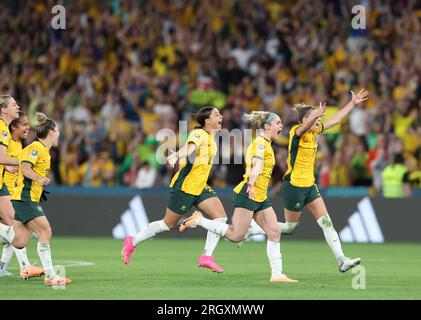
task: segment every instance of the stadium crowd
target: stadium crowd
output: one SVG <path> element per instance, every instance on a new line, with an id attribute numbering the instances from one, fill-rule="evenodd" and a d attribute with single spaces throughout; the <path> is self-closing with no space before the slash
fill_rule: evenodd
<path id="1" fill-rule="evenodd" d="M 421 187 L 421 90 L 419 85 L 421 72 L 421 8 L 419 2 L 411 0 L 387 1 L 321 1 L 289 0 L 281 2 L 266 0 L 257 1 L 195 0 L 62 1 L 66 11 L 66 30 L 54 30 L 51 26 L 53 1 L 20 0 L 8 5 L 0 2 L 0 59 L 1 65 L 0 92 L 13 95 L 34 122 L 35 111 L 42 111 L 59 122 L 62 133 L 59 149 L 53 151 L 53 175 L 56 184 L 98 186 L 125 185 L 140 188 L 167 185 L 174 171 L 156 159 L 155 153 L 159 145 L 155 134 L 165 127 L 178 132 L 178 120 L 189 120 L 189 128 L 193 127 L 190 114 L 205 105 L 213 105 L 219 108 L 224 116 L 223 127 L 229 130 L 246 128 L 241 114 L 253 110 L 269 110 L 279 113 L 284 124 L 284 136 L 276 144 L 276 164 L 273 185 L 277 189 L 286 165 L 288 130 L 298 120 L 293 105 L 300 102 L 317 105 L 320 100 L 329 103 L 328 116 L 350 100 L 350 91 L 365 87 L 369 92 L 369 101 L 353 110 L 349 118 L 337 128 L 320 137 L 316 171 L 320 187 L 339 186 L 381 186 L 380 172 L 398 154 L 403 154 L 413 187 Z M 242 179 L 243 165 L 231 164 L 214 166 L 211 184 L 217 187 L 235 185 Z M 366 7 L 366 29 L 353 29 L 351 9 L 356 3 Z M 222 144 L 219 157 L 232 158 L 243 149 Z"/>

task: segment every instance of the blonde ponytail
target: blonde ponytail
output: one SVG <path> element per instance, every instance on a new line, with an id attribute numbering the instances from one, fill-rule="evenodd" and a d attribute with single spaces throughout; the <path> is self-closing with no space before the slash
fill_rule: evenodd
<path id="1" fill-rule="evenodd" d="M 36 112 L 37 127 L 38 126 L 39 126 L 43 124 L 47 121 L 48 118 L 47 117 L 44 113 L 38 112 Z"/>

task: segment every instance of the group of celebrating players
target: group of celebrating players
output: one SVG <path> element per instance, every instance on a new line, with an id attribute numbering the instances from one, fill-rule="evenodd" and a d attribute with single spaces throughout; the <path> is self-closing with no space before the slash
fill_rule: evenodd
<path id="1" fill-rule="evenodd" d="M 326 105 L 321 103 L 318 108 L 301 104 L 296 106 L 298 112 L 299 124 L 292 127 L 289 133 L 287 171 L 283 178 L 282 191 L 285 222 L 280 224 L 267 195 L 275 160 L 271 142 L 280 137 L 283 127 L 281 119 L 276 113 L 259 111 L 246 114 L 245 119 L 257 130 L 257 136 L 248 147 L 245 158 L 246 170 L 242 180 L 234 189 L 233 203 L 235 208 L 230 226 L 227 222 L 227 214 L 217 195 L 207 183 L 217 149 L 214 136 L 221 128 L 222 116 L 216 107 L 204 107 L 195 116 L 199 126 L 191 132 L 184 146 L 166 158 L 172 168 L 179 162 L 180 168 L 171 180 L 169 202 L 163 219 L 151 223 L 133 237 L 126 237 L 123 242 L 122 259 L 127 265 L 137 245 L 159 233 L 173 229 L 185 213 L 195 206 L 198 210 L 180 224 L 179 232 L 200 226 L 208 231 L 204 252 L 196 263 L 200 266 L 219 273 L 225 270 L 215 262 L 213 253 L 221 237 L 235 243 L 243 243 L 249 236 L 262 234 L 267 236 L 267 255 L 271 271 L 270 282 L 299 282 L 283 274 L 280 241 L 282 233 L 291 234 L 298 225 L 304 206 L 309 210 L 323 231 L 324 236 L 336 259 L 340 272 L 345 272 L 362 262 L 360 258 L 353 259 L 344 255 L 339 238 L 316 184 L 314 174 L 314 166 L 317 148 L 317 136 L 338 123 L 347 116 L 354 106 L 367 100 L 368 92 L 363 89 L 356 96 L 351 90 L 352 98 L 350 102 L 324 123 L 320 119 L 325 113 Z M 20 276 L 25 279 L 45 275 L 44 284 L 49 285 L 65 285 L 71 283 L 71 279 L 63 277 L 55 272 L 52 262 L 50 244 L 52 234 L 50 225 L 39 202 L 46 199 L 45 186 L 49 184 L 50 156 L 49 151 L 52 146 L 57 146 L 60 132 L 56 122 L 37 112 L 36 139 L 22 149 L 22 141 L 28 137 L 29 129 L 28 117 L 22 112 L 13 97 L 4 94 L 0 99 L 0 242 L 4 245 L 0 265 L 0 276 L 9 274 L 7 270 L 14 252 L 20 265 Z M 38 238 L 37 251 L 42 264 L 42 268 L 31 265 L 26 253 L 26 247 L 34 232 Z M 203 212 L 212 219 L 205 218 Z M 256 224 L 251 223 L 254 218 Z"/>
<path id="2" fill-rule="evenodd" d="M 288 156 L 287 162 L 288 168 L 283 178 L 282 191 L 285 222 L 279 223 L 268 196 L 268 189 L 276 159 L 270 142 L 280 137 L 283 126 L 280 117 L 275 113 L 263 111 L 255 111 L 244 116 L 253 128 L 258 129 L 257 136 L 248 147 L 245 158 L 246 170 L 242 180 L 234 189 L 233 203 L 235 208 L 230 225 L 226 223 L 227 215 L 221 202 L 207 182 L 217 148 L 214 139 L 215 133 L 221 130 L 222 117 L 217 108 L 203 107 L 194 117 L 200 126 L 191 131 L 185 145 L 166 159 L 172 168 L 178 161 L 180 168 L 171 181 L 169 202 L 163 219 L 151 223 L 133 237 L 129 236 L 124 239 L 122 251 L 122 259 L 125 264 L 129 263 L 132 255 L 139 243 L 151 238 L 159 233 L 173 229 L 185 213 L 195 206 L 198 210 L 180 224 L 179 231 L 183 233 L 186 229 L 200 226 L 208 231 L 204 251 L 197 262 L 199 266 L 218 272 L 225 271 L 215 261 L 213 253 L 221 236 L 234 243 L 241 243 L 250 236 L 260 234 L 267 235 L 267 255 L 271 271 L 270 282 L 299 282 L 284 275 L 282 268 L 282 255 L 280 249 L 281 234 L 291 234 L 298 225 L 304 206 L 308 209 L 323 231 L 324 236 L 336 259 L 340 272 L 345 272 L 359 264 L 362 259 L 346 257 L 342 249 L 340 240 L 315 182 L 314 167 L 317 149 L 317 135 L 336 125 L 350 113 L 354 106 L 367 100 L 368 92 L 363 89 L 357 94 L 352 93 L 352 100 L 323 124 L 321 119 L 326 109 L 326 104 L 320 103 L 318 108 L 302 104 L 296 106 L 298 112 L 299 124 L 292 127 L 289 133 Z M 211 219 L 204 218 L 202 212 L 208 215 Z M 256 224 L 251 223 L 254 218 Z"/>
<path id="3" fill-rule="evenodd" d="M 0 99 L 0 235 L 0 243 L 4 245 L 0 265 L 0 275 L 6 276 L 11 275 L 7 270 L 14 252 L 20 265 L 20 276 L 24 279 L 45 275 L 44 281 L 45 285 L 55 285 L 60 286 L 72 283 L 71 279 L 65 278 L 56 273 L 52 262 L 50 244 L 52 233 L 50 225 L 39 202 L 46 199 L 46 192 L 43 188 L 51 182 L 48 177 L 51 158 L 49 152 L 50 148 L 57 145 L 60 132 L 58 127 L 54 120 L 47 118 L 43 113 L 37 113 L 37 123 L 35 127 L 36 139 L 24 148 L 22 146 L 22 141 L 27 138 L 30 128 L 28 118 L 20 109 L 14 98 L 8 95 L 2 95 Z M 42 268 L 31 265 L 27 256 L 26 247 L 34 232 L 38 238 L 37 251 L 42 264 Z"/>

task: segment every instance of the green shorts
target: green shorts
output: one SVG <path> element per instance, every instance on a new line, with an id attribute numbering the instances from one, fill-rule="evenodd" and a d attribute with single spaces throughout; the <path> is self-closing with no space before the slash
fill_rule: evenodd
<path id="1" fill-rule="evenodd" d="M 10 196 L 10 194 L 5 184 L 3 182 L 2 188 L 0 190 L 0 197 L 3 196 Z"/>
<path id="2" fill-rule="evenodd" d="M 239 208 L 244 208 L 253 212 L 256 212 L 261 211 L 270 207 L 272 207 L 270 199 L 268 198 L 262 202 L 258 202 L 253 200 L 249 198 L 247 192 L 246 193 L 247 188 L 247 184 L 244 184 L 243 188 L 242 188 L 238 194 L 236 193 L 235 192 L 232 201 L 234 208 L 241 207 Z"/>
<path id="3" fill-rule="evenodd" d="M 213 189 L 209 186 L 207 184 L 199 196 L 188 194 L 178 189 L 170 188 L 170 196 L 168 206 L 169 209 L 178 214 L 184 214 L 190 210 L 193 205 L 197 207 L 200 203 L 207 199 L 214 197 L 217 197 L 217 195 Z"/>
<path id="4" fill-rule="evenodd" d="M 12 202 L 15 212 L 15 220 L 22 222 L 24 224 L 36 218 L 41 216 L 45 216 L 44 212 L 41 206 L 37 202 L 25 201 L 16 200 L 12 200 Z"/>
<path id="5" fill-rule="evenodd" d="M 284 180 L 282 184 L 282 194 L 285 208 L 291 211 L 295 211 L 297 212 L 302 211 L 305 206 L 313 201 L 319 197 L 320 197 L 320 193 L 316 184 L 312 186 L 308 187 L 298 187 L 291 185 L 290 181 Z"/>

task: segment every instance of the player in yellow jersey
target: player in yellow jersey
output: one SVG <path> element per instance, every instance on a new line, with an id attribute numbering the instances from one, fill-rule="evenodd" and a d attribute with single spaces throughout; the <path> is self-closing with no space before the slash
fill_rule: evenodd
<path id="1" fill-rule="evenodd" d="M 50 180 L 48 176 L 50 169 L 50 148 L 58 145 L 59 129 L 56 123 L 41 113 L 37 113 L 37 120 L 38 124 L 35 128 L 37 139 L 22 150 L 19 157 L 21 168 L 12 197 L 12 202 L 16 212 L 14 226 L 17 238 L 26 245 L 32 237 L 34 231 L 38 236 L 37 251 L 45 272 L 44 284 L 48 285 L 63 285 L 70 284 L 71 280 L 56 274 L 52 262 L 50 246 L 52 235 L 51 227 L 39 203 L 43 195 L 44 187 L 49 184 Z"/>
<path id="2" fill-rule="evenodd" d="M 133 237 L 129 236 L 124 239 L 122 254 L 122 259 L 125 264 L 129 264 L 131 255 L 138 244 L 160 233 L 174 228 L 184 214 L 194 205 L 215 220 L 226 222 L 227 218 L 224 208 L 221 202 L 214 191 L 206 184 L 213 164 L 213 159 L 216 154 L 217 150 L 216 144 L 214 140 L 214 134 L 221 130 L 222 116 L 216 108 L 212 107 L 203 107 L 196 115 L 196 119 L 199 124 L 199 127 L 191 131 L 187 141 L 183 147 L 177 152 L 172 154 L 168 158 L 168 162 L 172 168 L 179 159 L 180 169 L 171 180 L 169 202 L 163 219 L 150 223 L 148 227 L 138 233 Z M 223 272 L 224 270 L 214 261 L 213 252 L 219 241 L 220 237 L 210 232 L 208 232 L 204 252 L 197 262 L 199 266 L 211 269 L 216 272 Z"/>
<path id="3" fill-rule="evenodd" d="M 260 133 L 247 148 L 246 157 L 246 171 L 244 175 L 244 180 L 234 188 L 235 194 L 233 198 L 233 203 L 235 208 L 232 219 L 231 225 L 218 221 L 211 220 L 204 218 L 201 212 L 197 211 L 190 217 L 186 219 L 180 227 L 180 231 L 184 231 L 187 228 L 193 228 L 198 225 L 208 230 L 233 242 L 239 242 L 243 240 L 248 230 L 253 218 L 264 231 L 267 235 L 267 255 L 271 269 L 271 276 L 270 281 L 275 282 L 298 282 L 289 278 L 282 272 L 282 257 L 280 249 L 280 241 L 281 231 L 278 225 L 277 217 L 268 198 L 268 189 L 275 163 L 275 156 L 271 145 L 271 141 L 278 138 L 282 130 L 282 125 L 280 117 L 274 113 L 268 112 L 254 112 L 249 115 L 246 115 L 246 119 L 255 127 L 261 130 Z"/>
<path id="4" fill-rule="evenodd" d="M 352 100 L 337 113 L 330 118 L 323 124 L 321 118 L 324 113 L 325 107 L 322 103 L 318 109 L 311 106 L 301 105 L 296 106 L 299 116 L 299 124 L 291 128 L 289 135 L 288 160 L 287 158 L 288 169 L 284 176 L 284 181 L 282 185 L 282 194 L 285 207 L 284 211 L 285 219 L 285 223 L 280 223 L 280 227 L 283 233 L 290 234 L 298 225 L 300 221 L 302 211 L 305 206 L 308 209 L 322 229 L 326 240 L 332 251 L 337 261 L 340 272 L 345 272 L 359 264 L 362 260 L 359 258 L 352 259 L 344 255 L 338 235 L 334 228 L 326 207 L 315 182 L 314 171 L 315 160 L 317 149 L 317 135 L 321 134 L 326 130 L 340 123 L 343 118 L 347 116 L 354 106 L 367 100 L 368 91 L 362 90 L 356 95 L 352 92 Z M 248 235 L 260 234 L 264 233 L 255 229 Z"/>
<path id="5" fill-rule="evenodd" d="M 2 256 L 0 262 L 0 275 L 10 275 L 7 271 L 8 266 L 14 253 L 15 253 L 19 263 L 20 269 L 20 274 L 22 278 L 27 279 L 33 277 L 41 276 L 43 273 L 43 269 L 31 265 L 27 256 L 26 248 L 18 249 L 7 243 L 3 248 Z M 28 118 L 23 112 L 19 111 L 19 118 L 14 120 L 9 124 L 9 128 L 11 135 L 7 151 L 9 156 L 18 159 L 19 156 L 22 150 L 22 140 L 27 139 L 30 128 Z M 10 194 L 14 194 L 13 193 L 19 172 L 19 167 L 11 166 L 6 166 L 5 169 L 3 178 L 6 186 Z"/>
<path id="6" fill-rule="evenodd" d="M 3 181 L 4 166 L 19 166 L 19 161 L 15 158 L 11 157 L 7 154 L 7 150 L 10 140 L 9 123 L 15 119 L 19 118 L 19 107 L 14 98 L 8 95 L 2 95 L 0 98 L 0 216 L 1 220 L 0 225 L 0 244 L 11 244 L 16 248 L 22 249 L 25 246 L 15 238 L 15 231 L 13 227 L 13 221 L 15 214 L 14 208 L 13 208 L 9 191 Z"/>

